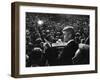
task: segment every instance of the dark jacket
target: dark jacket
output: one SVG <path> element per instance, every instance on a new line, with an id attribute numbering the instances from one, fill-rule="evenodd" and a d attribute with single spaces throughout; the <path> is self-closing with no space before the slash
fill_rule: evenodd
<path id="1" fill-rule="evenodd" d="M 62 65 L 72 65 L 73 64 L 72 61 L 73 56 L 74 58 L 75 53 L 78 48 L 78 44 L 76 44 L 74 40 L 70 40 L 72 41 L 69 41 L 63 50 L 62 54 L 60 55 L 59 64 Z"/>
<path id="2" fill-rule="evenodd" d="M 47 61 L 49 66 L 54 66 L 58 64 L 58 57 L 59 51 L 58 53 L 57 47 L 50 47 L 52 48 L 48 48 L 46 51 L 46 53 L 45 57 Z"/>

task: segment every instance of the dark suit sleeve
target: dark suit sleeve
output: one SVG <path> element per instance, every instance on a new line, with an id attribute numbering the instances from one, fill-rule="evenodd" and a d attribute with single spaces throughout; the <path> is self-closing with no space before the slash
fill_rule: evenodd
<path id="1" fill-rule="evenodd" d="M 60 64 L 64 64 L 62 63 L 67 64 L 72 64 L 72 57 L 74 57 L 75 53 L 78 48 L 78 45 L 73 41 L 71 42 L 64 48 L 62 53 L 60 57 Z"/>

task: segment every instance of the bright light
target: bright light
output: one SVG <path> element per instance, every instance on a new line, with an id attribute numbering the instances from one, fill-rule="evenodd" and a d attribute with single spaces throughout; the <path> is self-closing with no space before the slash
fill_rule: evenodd
<path id="1" fill-rule="evenodd" d="M 43 23 L 43 21 L 42 20 L 38 20 L 37 24 L 38 23 L 40 25 L 44 24 Z"/>

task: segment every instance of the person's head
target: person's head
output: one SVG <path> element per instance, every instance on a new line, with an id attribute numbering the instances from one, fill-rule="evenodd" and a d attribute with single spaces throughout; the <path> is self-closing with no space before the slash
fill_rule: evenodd
<path id="1" fill-rule="evenodd" d="M 79 38 L 80 37 L 80 33 L 78 31 L 75 35 L 76 38 Z"/>
<path id="2" fill-rule="evenodd" d="M 42 39 L 41 38 L 37 38 L 35 41 L 36 44 L 40 44 L 42 41 Z"/>
<path id="3" fill-rule="evenodd" d="M 64 41 L 66 42 L 72 39 L 74 39 L 75 35 L 75 34 L 74 30 L 72 26 L 66 26 L 65 28 L 64 26 L 63 32 L 62 30 L 64 37 Z"/>

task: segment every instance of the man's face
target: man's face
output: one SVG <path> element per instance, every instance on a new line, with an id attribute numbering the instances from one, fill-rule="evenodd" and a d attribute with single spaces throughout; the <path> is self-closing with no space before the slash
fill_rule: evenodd
<path id="1" fill-rule="evenodd" d="M 63 31 L 64 38 L 64 42 L 68 42 L 70 39 L 70 32 L 66 31 Z"/>

